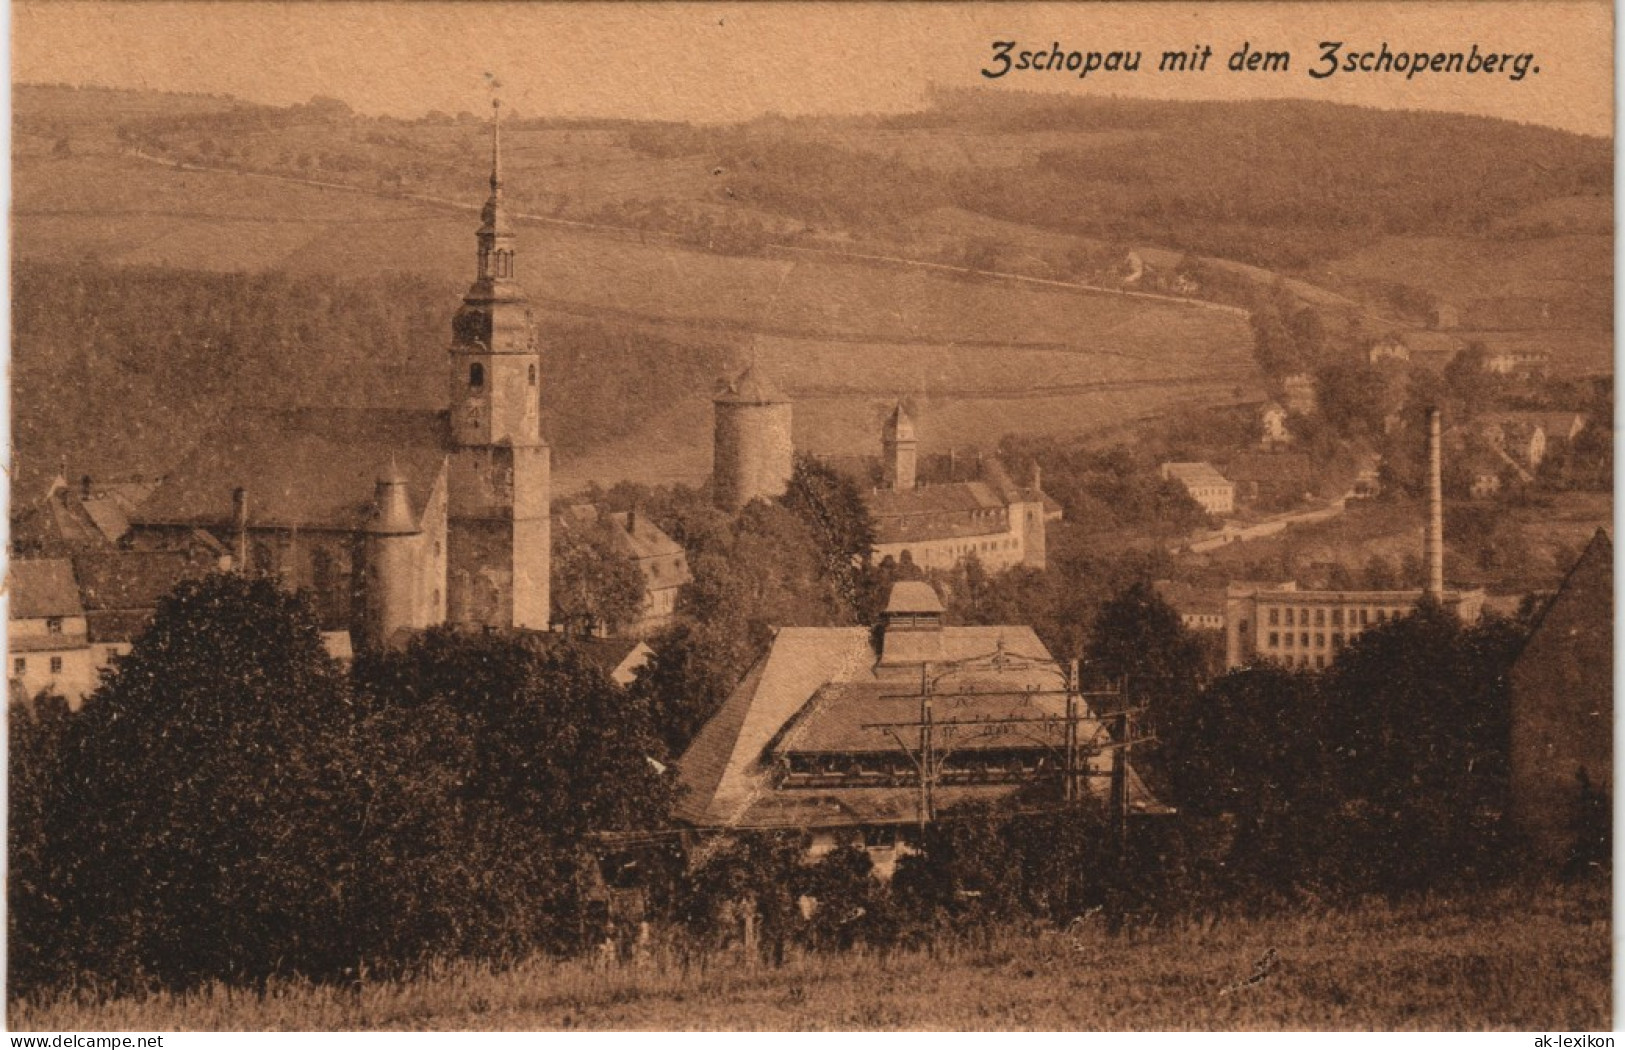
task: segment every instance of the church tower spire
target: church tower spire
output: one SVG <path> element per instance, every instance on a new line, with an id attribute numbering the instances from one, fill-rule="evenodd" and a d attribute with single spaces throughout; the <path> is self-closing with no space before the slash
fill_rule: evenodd
<path id="1" fill-rule="evenodd" d="M 476 236 L 478 251 L 476 275 L 454 319 L 450 352 L 450 439 L 452 450 L 447 509 L 447 614 L 452 623 L 503 628 L 547 629 L 550 617 L 550 452 L 540 434 L 540 355 L 530 309 L 515 272 L 516 239 L 502 196 L 500 101 L 492 102 L 490 191 Z"/>

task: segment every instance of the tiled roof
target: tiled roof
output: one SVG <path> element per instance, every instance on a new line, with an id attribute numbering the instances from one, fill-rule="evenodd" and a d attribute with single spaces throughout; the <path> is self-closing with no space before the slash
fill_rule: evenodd
<path id="1" fill-rule="evenodd" d="M 875 526 L 877 543 L 887 543 L 1003 534 L 1008 528 L 1007 504 L 986 482 L 974 481 L 930 485 L 908 490 L 875 490 L 866 494 L 865 499 Z"/>
<path id="2" fill-rule="evenodd" d="M 210 567 L 195 562 L 184 553 L 169 551 L 114 551 L 81 552 L 73 556 L 72 562 L 85 608 L 89 611 L 150 610 L 181 581 L 205 576 Z"/>
<path id="3" fill-rule="evenodd" d="M 678 764 L 684 793 L 677 806 L 676 815 L 694 824 L 733 825 L 760 794 L 770 790 L 757 761 L 770 741 L 821 686 L 832 680 L 852 679 L 865 672 L 874 660 L 868 629 L 861 627 L 827 628 L 786 628 L 780 629 L 768 652 L 754 665 L 720 709 L 699 732 Z"/>
<path id="4" fill-rule="evenodd" d="M 9 600 L 9 618 L 13 620 L 83 616 L 84 611 L 70 560 L 62 558 L 20 560 L 11 562 L 8 582 Z"/>
<path id="5" fill-rule="evenodd" d="M 189 457 L 131 517 L 136 524 L 227 525 L 232 519 L 232 491 L 240 486 L 247 490 L 250 522 L 255 526 L 360 529 L 373 508 L 376 480 L 393 460 L 406 477 L 413 515 L 420 516 L 444 465 L 447 449 L 443 414 L 424 411 L 373 411 L 334 409 L 241 411 L 201 441 Z"/>

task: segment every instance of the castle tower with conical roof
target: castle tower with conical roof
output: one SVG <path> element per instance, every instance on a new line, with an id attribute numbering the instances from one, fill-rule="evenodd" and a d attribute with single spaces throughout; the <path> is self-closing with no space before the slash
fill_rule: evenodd
<path id="1" fill-rule="evenodd" d="M 792 471 L 793 451 L 792 428 L 792 403 L 765 377 L 753 362 L 738 378 L 728 383 L 715 399 L 713 487 L 716 504 L 725 511 L 736 512 L 755 498 L 774 499 L 785 492 Z"/>
<path id="2" fill-rule="evenodd" d="M 477 274 L 454 319 L 450 358 L 450 436 L 452 445 L 447 504 L 447 619 L 455 625 L 546 630 L 550 621 L 550 450 L 541 438 L 539 422 L 540 361 L 530 308 L 516 277 L 515 237 L 502 200 L 500 103 L 493 103 L 490 191 L 477 235 Z"/>
<path id="3" fill-rule="evenodd" d="M 913 489 L 916 484 L 917 452 L 917 441 L 913 422 L 899 400 L 885 423 L 883 431 L 883 465 L 885 486 L 895 491 L 905 491 Z"/>

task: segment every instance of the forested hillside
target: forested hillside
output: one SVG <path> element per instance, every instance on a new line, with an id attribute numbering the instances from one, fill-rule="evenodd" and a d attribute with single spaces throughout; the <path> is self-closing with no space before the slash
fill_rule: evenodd
<path id="1" fill-rule="evenodd" d="M 230 274 L 94 265 L 24 264 L 13 273 L 14 497 L 26 498 L 64 462 L 71 474 L 157 474 L 171 468 L 202 435 L 241 406 L 443 407 L 446 394 L 445 347 L 461 289 L 420 275 L 382 273 L 341 279 L 280 273 Z M 708 392 L 723 363 L 703 347 L 677 344 L 584 321 L 547 319 L 539 331 L 548 390 L 543 403 L 545 433 L 563 455 L 621 437 L 676 392 Z"/>

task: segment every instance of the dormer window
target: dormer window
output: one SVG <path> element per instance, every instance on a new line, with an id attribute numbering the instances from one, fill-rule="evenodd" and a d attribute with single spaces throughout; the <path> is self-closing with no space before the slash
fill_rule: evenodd
<path id="1" fill-rule="evenodd" d="M 478 362 L 470 364 L 469 379 L 469 384 L 471 388 L 479 388 L 483 387 L 485 379 L 485 372 L 482 364 Z"/>

